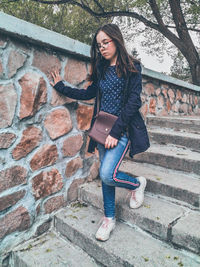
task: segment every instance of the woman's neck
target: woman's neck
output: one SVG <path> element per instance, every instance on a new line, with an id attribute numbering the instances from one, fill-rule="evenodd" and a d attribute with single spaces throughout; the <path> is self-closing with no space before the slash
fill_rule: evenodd
<path id="1" fill-rule="evenodd" d="M 113 57 L 110 61 L 110 66 L 115 66 L 117 61 L 117 55 L 114 56 L 116 57 Z"/>

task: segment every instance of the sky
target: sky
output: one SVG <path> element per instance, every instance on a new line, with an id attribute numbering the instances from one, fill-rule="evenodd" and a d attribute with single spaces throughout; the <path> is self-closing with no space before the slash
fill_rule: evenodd
<path id="1" fill-rule="evenodd" d="M 145 67 L 155 71 L 162 72 L 164 72 L 168 74 L 170 73 L 170 67 L 171 67 L 173 62 L 171 58 L 165 52 L 164 58 L 163 56 L 163 61 L 161 62 L 157 59 L 155 55 L 153 56 L 152 56 L 144 52 L 139 45 L 137 46 L 136 47 L 137 51 L 139 54 L 139 58 L 141 58 L 141 61 L 144 66 Z"/>

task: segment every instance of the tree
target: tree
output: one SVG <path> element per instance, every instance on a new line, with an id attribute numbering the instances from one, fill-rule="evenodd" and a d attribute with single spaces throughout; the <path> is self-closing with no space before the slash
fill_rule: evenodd
<path id="1" fill-rule="evenodd" d="M 109 18 L 96 18 L 90 15 L 85 11 L 76 6 L 70 5 L 58 5 L 60 6 L 52 5 L 48 5 L 40 3 L 35 2 L 30 0 L 11 0 L 13 1 L 5 0 L 0 1 L 0 10 L 6 13 L 27 21 L 57 32 L 77 40 L 81 41 L 85 43 L 90 44 L 93 33 L 95 33 L 100 24 L 106 23 L 112 20 Z"/>
<path id="2" fill-rule="evenodd" d="M 109 1 L 101 0 L 30 0 L 37 3 L 42 3 L 50 5 L 61 4 L 77 6 L 86 11 L 95 18 L 107 18 L 119 16 L 124 17 L 122 16 L 133 18 L 143 23 L 145 26 L 158 32 L 172 43 L 182 54 L 187 61 L 188 62 L 192 78 L 192 82 L 197 85 L 200 85 L 200 57 L 191 35 L 191 31 L 198 34 L 200 33 L 199 24 L 200 26 L 200 0 L 146 0 L 148 1 L 140 0 L 107 0 Z M 13 2 L 18 0 L 9 0 Z"/>
<path id="3" fill-rule="evenodd" d="M 189 82 L 191 82 L 191 76 L 189 67 L 186 60 L 185 59 L 182 54 L 181 54 L 179 50 L 174 56 L 174 63 L 171 68 L 171 76 L 172 76 L 179 79 Z"/>

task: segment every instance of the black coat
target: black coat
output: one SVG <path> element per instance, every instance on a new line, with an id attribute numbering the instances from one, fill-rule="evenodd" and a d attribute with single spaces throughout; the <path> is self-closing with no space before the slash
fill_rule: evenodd
<path id="1" fill-rule="evenodd" d="M 125 104 L 122 108 L 120 115 L 113 126 L 111 130 L 110 135 L 115 138 L 120 139 L 120 138 L 124 132 L 128 132 L 128 134 L 130 141 L 130 156 L 133 157 L 133 155 L 146 151 L 150 145 L 146 127 L 142 117 L 139 111 L 141 104 L 141 100 L 140 96 L 142 89 L 142 82 L 141 67 L 139 63 L 135 63 L 135 66 L 139 72 L 135 73 L 131 73 L 126 81 L 127 97 Z M 64 95 L 74 99 L 83 100 L 88 100 L 93 98 L 97 96 L 98 88 L 98 82 L 94 82 L 86 89 L 81 89 L 73 88 L 64 85 L 63 81 L 59 81 L 54 87 L 58 92 Z M 96 146 L 96 142 L 91 139 L 88 148 L 88 152 L 93 152 Z M 94 122 L 97 109 L 97 99 L 95 99 L 95 103 L 93 117 L 91 123 L 91 127 Z"/>

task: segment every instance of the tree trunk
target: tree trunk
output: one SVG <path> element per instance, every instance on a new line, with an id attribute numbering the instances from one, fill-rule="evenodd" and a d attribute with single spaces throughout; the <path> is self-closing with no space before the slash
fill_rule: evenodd
<path id="1" fill-rule="evenodd" d="M 192 62 L 192 64 L 189 63 L 191 73 L 192 77 L 192 80 L 193 84 L 200 86 L 200 61 L 198 61 L 198 62 L 194 64 L 194 62 Z"/>

